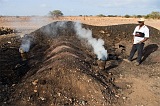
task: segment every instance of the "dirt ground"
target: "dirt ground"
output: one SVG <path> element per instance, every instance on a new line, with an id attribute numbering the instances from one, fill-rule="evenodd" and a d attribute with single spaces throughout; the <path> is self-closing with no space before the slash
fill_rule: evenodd
<path id="1" fill-rule="evenodd" d="M 160 20 L 154 20 L 150 19 L 145 22 L 149 27 L 150 31 L 150 39 L 146 42 L 144 50 L 143 61 L 140 66 L 134 66 L 135 59 L 130 63 L 123 61 L 129 54 L 132 44 L 132 37 L 131 35 L 137 23 L 137 19 L 132 18 L 110 17 L 101 18 L 93 17 L 65 17 L 57 19 L 54 19 L 46 17 L 0 17 L 0 27 L 6 27 L 14 29 L 19 33 L 0 36 L 0 56 L 1 71 L 0 86 L 1 87 L 0 94 L 0 104 L 3 106 L 17 105 L 24 106 L 32 105 L 33 106 L 106 106 L 110 105 L 113 106 L 159 106 L 160 102 L 160 56 L 159 58 L 160 50 L 159 46 L 160 36 Z M 55 21 L 81 21 L 84 28 L 92 30 L 93 37 L 98 38 L 102 38 L 105 42 L 105 47 L 109 53 L 118 57 L 115 59 L 111 56 L 109 60 L 107 61 L 105 70 L 101 70 L 98 68 L 97 61 L 94 54 L 89 46 L 84 44 L 85 41 L 77 39 L 77 38 L 72 30 L 72 23 L 68 22 L 67 24 L 67 28 L 59 32 L 53 37 L 46 37 L 47 33 L 42 31 L 48 27 L 50 28 L 56 25 Z M 31 48 L 29 55 L 30 59 L 26 62 L 22 62 L 19 51 L 19 47 L 21 43 L 21 37 L 25 34 L 31 34 L 36 38 L 35 42 Z M 120 46 L 124 47 L 123 53 Z"/>

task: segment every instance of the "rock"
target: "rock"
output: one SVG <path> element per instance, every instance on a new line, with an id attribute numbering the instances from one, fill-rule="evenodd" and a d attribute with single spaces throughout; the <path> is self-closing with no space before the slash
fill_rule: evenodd
<path id="1" fill-rule="evenodd" d="M 37 93 L 37 90 L 35 88 L 34 92 Z"/>
<path id="2" fill-rule="evenodd" d="M 41 97 L 39 98 L 43 101 L 47 100 L 45 99 L 47 98 Z"/>
<path id="3" fill-rule="evenodd" d="M 106 32 L 102 30 L 98 31 L 103 34 Z"/>
<path id="4" fill-rule="evenodd" d="M 126 100 L 127 97 L 122 97 L 123 100 Z"/>
<path id="5" fill-rule="evenodd" d="M 131 88 L 132 86 L 127 84 L 127 86 L 126 84 L 127 88 Z"/>
<path id="6" fill-rule="evenodd" d="M 38 81 L 38 78 L 36 81 L 35 79 L 32 83 L 33 85 L 37 85 Z"/>

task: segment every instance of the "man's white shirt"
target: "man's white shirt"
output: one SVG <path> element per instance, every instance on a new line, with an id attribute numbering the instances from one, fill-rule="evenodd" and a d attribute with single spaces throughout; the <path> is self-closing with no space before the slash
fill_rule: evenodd
<path id="1" fill-rule="evenodd" d="M 134 37 L 134 43 L 132 44 L 136 44 L 143 40 L 145 38 L 149 38 L 149 30 L 147 26 L 145 25 L 144 25 L 140 28 L 139 24 L 138 27 L 137 25 L 133 33 Z M 137 31 L 138 32 L 144 33 L 144 37 L 139 37 L 135 36 Z"/>

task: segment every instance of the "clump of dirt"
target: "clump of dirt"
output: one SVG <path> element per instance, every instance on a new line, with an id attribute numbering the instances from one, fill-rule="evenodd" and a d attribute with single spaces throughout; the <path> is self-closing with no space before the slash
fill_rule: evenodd
<path id="1" fill-rule="evenodd" d="M 29 105 L 62 106 L 62 105 L 69 106 L 90 105 L 103 106 L 114 104 L 119 104 L 124 101 L 119 100 L 120 96 L 121 87 L 117 86 L 114 81 L 119 74 L 121 69 L 115 70 L 114 68 L 118 67 L 119 64 L 121 64 L 123 58 L 127 56 L 125 50 L 130 41 L 131 36 L 129 36 L 132 32 L 134 30 L 135 24 L 120 25 L 99 27 L 82 24 L 84 28 L 92 30 L 94 38 L 102 38 L 105 42 L 105 47 L 108 51 L 109 55 L 109 59 L 107 61 L 105 70 L 100 70 L 97 63 L 97 59 L 95 55 L 92 50 L 91 46 L 87 44 L 85 40 L 78 38 L 74 29 L 74 22 L 68 22 L 55 22 L 45 26 L 29 34 L 32 35 L 34 40 L 28 53 L 27 53 L 29 58 L 25 61 L 22 61 L 19 51 L 22 39 L 18 36 L 2 38 L 0 44 L 0 50 L 1 56 L 0 63 L 2 67 L 0 70 L 1 74 L 0 85 L 2 89 L 0 92 L 0 104 L 3 105 L 20 105 L 18 106 Z M 151 34 L 156 35 L 153 40 L 157 37 L 159 40 L 158 35 L 159 31 L 154 29 L 150 27 L 151 29 Z M 121 43 L 126 40 L 125 44 Z M 116 52 L 118 48 L 119 52 Z"/>
<path id="2" fill-rule="evenodd" d="M 0 35 L 10 34 L 18 32 L 15 30 L 10 28 L 4 27 L 0 27 Z"/>

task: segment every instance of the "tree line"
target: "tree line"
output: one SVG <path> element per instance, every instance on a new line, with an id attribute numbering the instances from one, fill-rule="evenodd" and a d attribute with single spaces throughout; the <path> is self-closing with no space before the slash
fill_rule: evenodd
<path id="1" fill-rule="evenodd" d="M 143 17 L 147 19 L 160 19 L 160 12 L 152 11 L 154 12 L 149 13 L 151 14 L 143 15 L 135 15 L 129 16 L 131 15 L 126 15 L 123 17 L 127 18 L 131 18 L 129 17 L 134 18 L 139 18 Z"/>
<path id="2" fill-rule="evenodd" d="M 107 15 L 101 14 L 95 16 L 102 17 L 119 17 L 132 18 L 139 18 L 143 17 L 147 19 L 160 19 L 160 12 L 154 11 L 149 14 L 145 15 L 129 15 L 127 14 L 123 16 L 115 15 Z M 63 14 L 60 10 L 53 10 L 55 11 L 51 11 L 50 10 L 49 15 L 54 17 L 57 18 L 64 15 Z M 83 16 L 87 17 L 88 16 L 93 16 L 91 15 L 80 15 L 78 16 Z"/>

